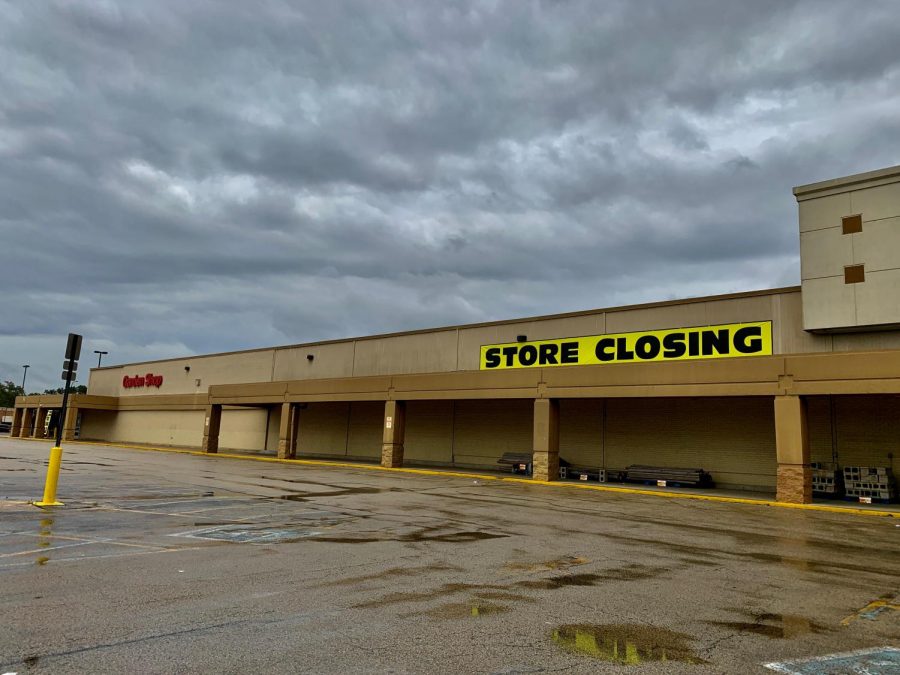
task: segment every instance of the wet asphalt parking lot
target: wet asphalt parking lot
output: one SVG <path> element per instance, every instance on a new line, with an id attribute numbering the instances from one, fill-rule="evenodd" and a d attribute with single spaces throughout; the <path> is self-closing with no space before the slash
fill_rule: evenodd
<path id="1" fill-rule="evenodd" d="M 59 496 L 66 507 L 43 510 L 25 503 L 41 496 L 49 443 L 0 439 L 0 673 L 121 672 L 485 673 L 600 672 L 657 673 L 765 673 L 764 663 L 900 644 L 900 519 L 557 488 L 500 481 L 242 460 L 75 444 L 65 446 Z"/>

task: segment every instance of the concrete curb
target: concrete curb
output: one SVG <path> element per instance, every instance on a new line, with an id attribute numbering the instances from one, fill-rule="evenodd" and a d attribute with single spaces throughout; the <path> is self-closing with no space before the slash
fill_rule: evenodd
<path id="1" fill-rule="evenodd" d="M 88 441 L 67 441 L 72 445 L 88 445 L 144 451 L 165 452 L 198 456 L 210 459 L 221 458 L 285 464 L 357 469 L 431 476 L 469 478 L 491 481 L 502 481 L 528 485 L 536 485 L 564 489 L 577 489 L 602 492 L 609 492 L 712 502 L 740 504 L 862 516 L 900 518 L 900 512 L 813 504 L 798 504 L 779 502 L 773 500 L 753 499 L 629 488 L 554 481 L 541 481 L 528 478 L 519 478 L 464 472 L 410 468 L 390 468 L 372 464 L 304 459 L 282 459 L 275 457 L 259 457 L 226 453 L 206 453 L 198 450 Z M 30 437 L 2 439 L 46 442 L 49 440 Z"/>

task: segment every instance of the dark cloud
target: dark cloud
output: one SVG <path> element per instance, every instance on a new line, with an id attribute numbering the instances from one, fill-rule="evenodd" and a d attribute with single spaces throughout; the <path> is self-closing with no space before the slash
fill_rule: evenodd
<path id="1" fill-rule="evenodd" d="M 55 386 L 60 335 L 75 329 L 117 361 L 302 341 L 797 283 L 799 274 L 794 185 L 894 164 L 900 129 L 900 25 L 893 0 L 858 3 L 847 0 L 631 2 L 311 2 L 115 1 L 21 3 L 8 0 L 0 10 L 0 258 L 5 279 L 0 327 L 0 378 L 18 378 L 18 363 L 31 362 L 34 386 Z"/>

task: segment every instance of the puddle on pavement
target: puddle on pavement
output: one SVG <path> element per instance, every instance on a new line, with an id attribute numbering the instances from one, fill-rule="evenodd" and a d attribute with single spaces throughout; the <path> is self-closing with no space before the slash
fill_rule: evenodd
<path id="1" fill-rule="evenodd" d="M 432 572 L 439 571 L 462 571 L 462 568 L 456 566 L 443 563 L 436 563 L 428 565 L 408 568 L 404 567 L 390 568 L 383 571 L 367 575 L 357 576 L 326 583 L 322 586 L 333 586 L 354 585 L 367 582 L 399 577 L 410 577 L 422 575 Z"/>
<path id="2" fill-rule="evenodd" d="M 565 650 L 590 656 L 605 661 L 629 665 L 652 661 L 676 661 L 695 664 L 707 663 L 697 656 L 690 646 L 690 639 L 687 635 L 665 629 L 650 626 L 633 624 L 612 624 L 604 625 L 582 624 L 567 624 L 554 629 L 551 636 L 553 641 Z"/>
<path id="3" fill-rule="evenodd" d="M 79 465 L 85 465 L 103 467 L 111 467 L 115 465 L 111 464 L 103 463 L 72 460 L 71 460 L 66 460 L 65 462 L 66 466 Z"/>
<path id="4" fill-rule="evenodd" d="M 276 497 L 279 499 L 290 501 L 305 502 L 315 498 L 367 494 L 375 494 L 383 491 L 377 488 L 348 488 L 328 491 L 314 492 L 294 492 Z"/>
<path id="5" fill-rule="evenodd" d="M 540 590 L 556 590 L 568 587 L 587 587 L 610 581 L 619 581 L 652 578 L 667 570 L 660 568 L 647 568 L 637 565 L 633 565 L 626 568 L 608 570 L 593 574 L 572 574 L 542 579 L 525 580 L 504 584 L 447 583 L 428 591 L 406 592 L 396 592 L 355 605 L 356 608 L 377 607 L 410 602 L 420 602 L 456 593 L 472 592 L 479 598 L 533 601 L 514 592 L 519 589 Z M 497 594 L 492 597 L 488 594 Z"/>
<path id="6" fill-rule="evenodd" d="M 593 586 L 606 579 L 598 574 L 571 574 L 547 579 L 521 581 L 515 585 L 520 587 L 532 589 L 553 590 L 570 586 L 580 587 Z"/>
<path id="7" fill-rule="evenodd" d="M 334 543 L 361 544 L 377 542 L 422 543 L 430 542 L 451 543 L 468 543 L 478 541 L 502 538 L 507 538 L 509 534 L 492 533 L 480 531 L 468 531 L 446 532 L 438 535 L 437 531 L 448 529 L 446 525 L 421 529 L 415 532 L 404 534 L 392 534 L 388 533 L 384 536 L 326 537 L 317 537 L 311 541 Z"/>
<path id="8" fill-rule="evenodd" d="M 565 556 L 560 558 L 548 561 L 540 562 L 509 562 L 503 568 L 513 571 L 541 571 L 565 569 L 575 566 L 586 564 L 591 561 L 585 558 L 577 556 Z"/>
<path id="9" fill-rule="evenodd" d="M 477 618 L 508 612 L 509 608 L 505 606 L 482 602 L 469 602 L 465 603 L 449 603 L 421 612 L 404 616 L 427 616 L 440 619 L 454 619 Z"/>
<path id="10" fill-rule="evenodd" d="M 706 621 L 707 624 L 739 632 L 761 635 L 773 639 L 788 639 L 811 633 L 820 633 L 825 632 L 826 628 L 804 617 L 795 615 L 769 614 L 762 614 L 755 617 L 755 621 L 749 622 Z"/>
<path id="11" fill-rule="evenodd" d="M 192 499 L 200 497 L 204 497 L 213 496 L 213 492 L 205 492 L 201 493 L 177 493 L 169 494 L 165 493 L 145 494 L 122 495 L 107 497 L 110 499 L 133 500 L 157 500 L 180 499 Z"/>
<path id="12" fill-rule="evenodd" d="M 520 581 L 514 585 L 524 588 L 550 590 L 573 586 L 594 586 L 602 582 L 615 581 L 630 581 L 654 578 L 669 570 L 665 568 L 653 568 L 640 565 L 630 565 L 620 568 L 612 568 L 598 573 L 570 574 L 542 579 Z"/>
<path id="13" fill-rule="evenodd" d="M 708 560 L 704 559 L 685 557 L 681 557 L 679 560 L 690 565 L 693 565 L 707 567 L 719 567 L 721 563 Z"/>
<path id="14" fill-rule="evenodd" d="M 420 533 L 415 533 L 401 536 L 397 541 L 416 542 L 426 542 L 430 541 L 450 543 L 461 543 L 493 539 L 504 538 L 509 535 L 491 533 L 480 531 L 462 531 L 436 535 L 430 535 L 424 532 Z"/>
<path id="15" fill-rule="evenodd" d="M 421 602 L 463 592 L 489 590 L 507 590 L 503 586 L 487 584 L 453 583 L 447 583 L 427 591 L 393 592 L 378 598 L 353 605 L 354 608 L 374 608 L 410 602 Z"/>
<path id="16" fill-rule="evenodd" d="M 296 543 L 320 535 L 321 531 L 288 527 L 269 527 L 252 524 L 241 523 L 236 525 L 217 526 L 176 533 L 168 536 L 212 540 L 233 543 L 274 544 Z"/>
<path id="17" fill-rule="evenodd" d="M 260 479 L 295 484 L 302 484 L 320 487 L 331 488 L 324 490 L 291 491 L 287 494 L 276 497 L 284 500 L 302 502 L 321 497 L 330 497 L 382 493 L 385 489 L 366 486 L 345 486 L 323 483 L 301 479 L 261 475 Z M 257 485 L 257 487 L 273 487 L 265 485 Z"/>

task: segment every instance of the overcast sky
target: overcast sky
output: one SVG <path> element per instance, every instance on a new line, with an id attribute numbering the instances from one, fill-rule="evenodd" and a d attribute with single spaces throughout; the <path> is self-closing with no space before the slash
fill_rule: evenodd
<path id="1" fill-rule="evenodd" d="M 900 9 L 896 0 L 768 0 L 409 2 L 132 0 L 84 2 L 0 1 L 0 378 L 21 381 L 21 364 L 30 363 L 28 390 L 57 386 L 67 331 L 85 334 L 84 366 L 95 363 L 93 349 L 109 350 L 108 363 L 255 347 L 799 284 L 798 237 L 792 186 L 900 163 Z"/>

